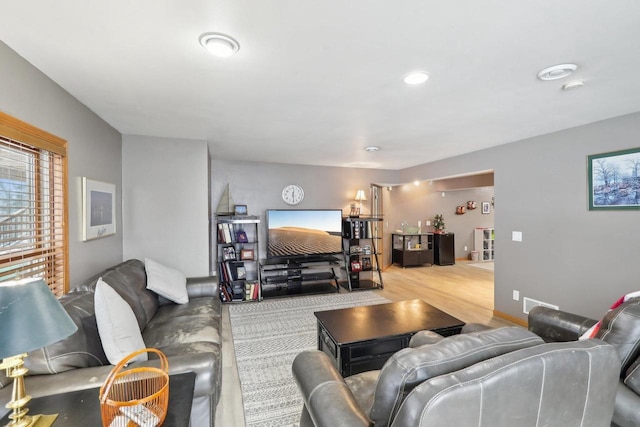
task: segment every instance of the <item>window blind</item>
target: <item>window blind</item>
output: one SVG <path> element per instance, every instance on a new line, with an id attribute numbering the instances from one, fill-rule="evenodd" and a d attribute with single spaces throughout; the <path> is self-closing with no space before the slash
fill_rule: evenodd
<path id="1" fill-rule="evenodd" d="M 66 208 L 65 195 L 66 163 L 64 154 L 54 152 L 4 136 L 8 132 L 1 132 L 0 137 L 0 281 L 12 280 L 31 277 L 40 277 L 45 280 L 54 294 L 60 296 L 67 291 L 66 279 Z"/>

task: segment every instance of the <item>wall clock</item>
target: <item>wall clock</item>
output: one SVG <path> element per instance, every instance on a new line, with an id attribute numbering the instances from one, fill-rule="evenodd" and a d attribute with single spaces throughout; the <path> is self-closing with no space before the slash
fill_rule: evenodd
<path id="1" fill-rule="evenodd" d="M 304 192 L 303 188 L 299 185 L 295 184 L 290 184 L 285 187 L 282 191 L 282 198 L 284 202 L 290 205 L 297 205 L 303 201 L 304 197 Z"/>

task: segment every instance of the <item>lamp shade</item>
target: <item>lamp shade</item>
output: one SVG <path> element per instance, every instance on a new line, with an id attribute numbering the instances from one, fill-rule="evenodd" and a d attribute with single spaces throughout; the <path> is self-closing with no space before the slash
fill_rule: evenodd
<path id="1" fill-rule="evenodd" d="M 356 201 L 365 201 L 367 200 L 366 195 L 364 190 L 360 189 L 359 191 L 358 189 L 354 199 Z"/>
<path id="2" fill-rule="evenodd" d="M 18 280 L 0 283 L 0 359 L 14 356 L 32 351 L 64 339 L 77 331 L 76 325 L 50 290 L 43 279 L 31 279 Z"/>

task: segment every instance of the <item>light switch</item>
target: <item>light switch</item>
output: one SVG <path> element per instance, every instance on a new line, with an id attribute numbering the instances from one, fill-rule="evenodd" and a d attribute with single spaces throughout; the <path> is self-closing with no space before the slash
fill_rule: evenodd
<path id="1" fill-rule="evenodd" d="M 512 231 L 512 241 L 522 242 L 522 238 L 523 238 L 522 232 L 518 231 Z"/>

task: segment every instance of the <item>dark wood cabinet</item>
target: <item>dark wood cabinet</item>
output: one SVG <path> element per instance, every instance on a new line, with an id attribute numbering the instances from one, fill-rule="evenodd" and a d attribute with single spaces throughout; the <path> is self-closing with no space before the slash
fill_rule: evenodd
<path id="1" fill-rule="evenodd" d="M 454 233 L 447 233 L 445 234 L 434 234 L 434 260 L 435 264 L 440 265 L 451 265 L 455 264 L 455 252 Z"/>
<path id="2" fill-rule="evenodd" d="M 431 233 L 426 233 L 422 234 L 392 234 L 393 241 L 392 262 L 399 264 L 403 267 L 414 266 L 418 266 L 434 263 L 434 235 Z"/>

